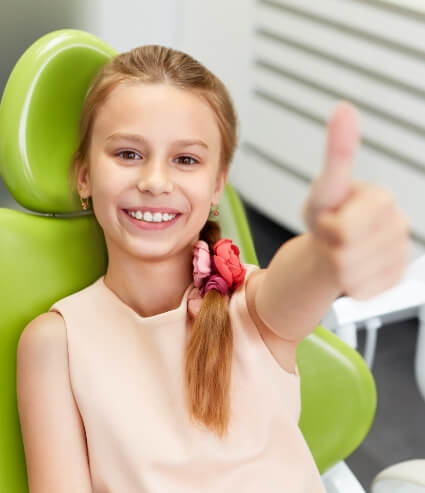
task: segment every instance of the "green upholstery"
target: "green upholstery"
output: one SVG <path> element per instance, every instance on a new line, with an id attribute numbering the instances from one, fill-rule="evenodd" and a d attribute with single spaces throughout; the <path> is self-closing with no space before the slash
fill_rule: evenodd
<path id="1" fill-rule="evenodd" d="M 70 159 L 77 141 L 78 120 L 85 92 L 96 72 L 115 52 L 102 41 L 89 33 L 68 29 L 56 31 L 42 37 L 23 54 L 11 74 L 0 104 L 0 173 L 11 194 L 29 213 L 0 208 L 0 310 L 1 314 L 0 337 L 0 413 L 2 436 L 0 442 L 0 492 L 23 493 L 28 491 L 24 455 L 16 402 L 16 348 L 19 337 L 26 324 L 36 316 L 49 308 L 53 302 L 88 285 L 106 271 L 107 254 L 102 230 L 93 215 L 66 215 L 81 209 L 77 198 L 69 192 L 68 175 Z M 373 378 L 359 355 L 323 327 L 318 327 L 313 334 L 300 344 L 297 359 L 302 381 L 303 410 L 300 425 L 321 472 L 348 456 L 361 442 L 371 426 L 376 406 L 376 393 Z M 220 222 L 224 236 L 230 237 L 240 248 L 242 261 L 259 265 L 243 208 L 238 195 L 231 185 L 227 183 L 221 204 Z"/>

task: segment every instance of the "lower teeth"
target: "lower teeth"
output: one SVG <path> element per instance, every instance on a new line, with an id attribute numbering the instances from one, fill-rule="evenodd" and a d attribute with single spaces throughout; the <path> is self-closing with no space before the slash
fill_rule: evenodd
<path id="1" fill-rule="evenodd" d="M 141 222 L 152 223 L 161 224 L 159 223 L 171 222 L 169 221 L 147 221 L 140 219 L 142 220 L 137 220 Z M 136 218 L 135 218 L 136 220 L 138 219 Z"/>

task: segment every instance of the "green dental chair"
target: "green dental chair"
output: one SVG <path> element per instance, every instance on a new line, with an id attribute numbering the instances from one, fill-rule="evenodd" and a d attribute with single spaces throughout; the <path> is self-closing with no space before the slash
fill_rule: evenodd
<path id="1" fill-rule="evenodd" d="M 55 301 L 83 288 L 101 276 L 107 268 L 107 254 L 102 230 L 91 213 L 82 212 L 78 196 L 70 194 L 68 175 L 71 156 L 77 144 L 80 112 L 86 91 L 95 74 L 116 52 L 99 38 L 80 30 L 64 29 L 47 34 L 31 45 L 18 61 L 10 76 L 0 104 L 0 174 L 11 195 L 27 212 L 0 208 L 0 411 L 1 429 L 0 452 L 0 493 L 28 493 L 26 467 L 16 401 L 16 350 L 20 334 L 29 321 L 48 309 Z M 314 332 L 299 345 L 297 359 L 302 385 L 302 413 L 300 425 L 329 492 L 364 492 L 343 462 L 361 443 L 370 429 L 376 408 L 376 391 L 373 378 L 361 356 L 324 327 L 318 326 Z M 240 248 L 242 262 L 259 265 L 242 204 L 234 188 L 228 183 L 221 203 L 220 223 L 225 237 L 230 237 Z M 345 487 L 340 490 L 332 476 L 344 474 Z"/>

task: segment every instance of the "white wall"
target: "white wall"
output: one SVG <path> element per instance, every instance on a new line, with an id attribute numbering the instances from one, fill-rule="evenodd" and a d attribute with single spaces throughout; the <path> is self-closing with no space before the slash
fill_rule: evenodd
<path id="1" fill-rule="evenodd" d="M 183 17 L 182 36 L 177 47 L 189 53 L 203 63 L 225 83 L 233 98 L 241 123 L 241 135 L 243 135 L 248 118 L 250 106 L 248 102 L 251 85 L 249 80 L 252 55 L 252 30 L 254 11 L 254 0 L 217 0 L 213 1 L 183 0 Z"/>
<path id="2" fill-rule="evenodd" d="M 82 29 L 86 29 L 104 40 L 119 52 L 123 52 L 141 44 L 162 44 L 168 46 L 175 46 L 179 36 L 179 25 L 182 21 L 182 15 L 181 0 L 157 0 L 153 1 L 131 0 L 91 0 L 86 2 L 84 16 L 81 23 Z"/>

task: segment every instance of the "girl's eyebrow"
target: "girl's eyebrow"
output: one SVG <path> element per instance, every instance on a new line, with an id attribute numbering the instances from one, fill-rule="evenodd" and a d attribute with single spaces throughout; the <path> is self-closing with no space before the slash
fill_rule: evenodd
<path id="1" fill-rule="evenodd" d="M 146 143 L 146 141 L 142 136 L 135 134 L 117 133 L 116 133 L 109 135 L 106 139 L 106 141 L 123 140 L 127 140 L 142 144 Z"/>
<path id="2" fill-rule="evenodd" d="M 183 139 L 179 140 L 173 142 L 175 143 L 172 144 L 184 146 L 198 145 L 206 148 L 207 150 L 208 148 L 208 146 L 204 141 L 196 139 Z"/>
<path id="3" fill-rule="evenodd" d="M 145 138 L 140 135 L 136 134 L 114 133 L 107 137 L 106 141 L 117 140 L 122 139 L 135 142 L 141 144 L 146 144 L 147 142 Z M 203 141 L 199 139 L 179 139 L 181 140 L 174 141 L 172 145 L 187 146 L 198 145 L 204 147 L 208 150 L 208 145 Z"/>

